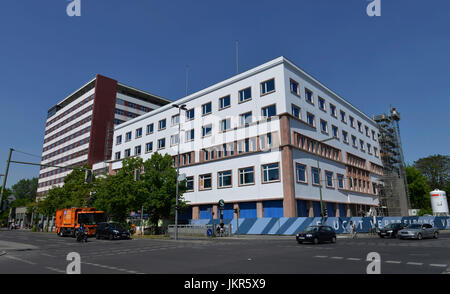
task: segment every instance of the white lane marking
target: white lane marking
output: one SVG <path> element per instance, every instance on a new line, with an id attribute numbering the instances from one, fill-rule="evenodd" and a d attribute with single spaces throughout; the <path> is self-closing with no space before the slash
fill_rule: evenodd
<path id="1" fill-rule="evenodd" d="M 439 267 L 447 267 L 447 265 L 445 264 L 430 264 L 430 266 Z"/>
<path id="2" fill-rule="evenodd" d="M 50 267 L 45 267 L 46 269 L 60 273 L 65 273 L 63 274 L 67 273 L 65 271 Z"/>
<path id="3" fill-rule="evenodd" d="M 8 255 L 5 255 L 5 257 L 11 259 L 23 262 L 28 264 L 35 265 L 36 265 L 36 263 L 26 260 L 16 257 Z"/>
<path id="4" fill-rule="evenodd" d="M 399 264 L 402 262 L 400 261 L 385 261 L 385 263 Z"/>
<path id="5" fill-rule="evenodd" d="M 347 260 L 359 261 L 362 259 L 360 258 L 347 258 Z"/>
<path id="6" fill-rule="evenodd" d="M 81 263 L 94 266 L 108 269 L 113 270 L 135 274 L 144 274 L 136 271 L 134 271 L 125 269 L 116 267 L 108 266 L 99 264 L 84 262 Z"/>
<path id="7" fill-rule="evenodd" d="M 423 263 L 413 262 L 408 262 L 405 264 L 414 265 L 423 265 Z"/>
<path id="8" fill-rule="evenodd" d="M 316 255 L 318 256 L 314 256 L 314 257 L 319 258 L 326 258 L 329 256 Z"/>
<path id="9" fill-rule="evenodd" d="M 336 257 L 331 257 L 331 259 L 342 259 L 345 257 L 338 257 L 334 256 Z"/>

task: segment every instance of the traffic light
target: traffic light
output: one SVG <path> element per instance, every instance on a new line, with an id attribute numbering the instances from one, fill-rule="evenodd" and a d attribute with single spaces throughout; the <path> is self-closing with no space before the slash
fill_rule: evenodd
<path id="1" fill-rule="evenodd" d="M 85 183 L 89 183 L 88 184 L 92 183 L 93 179 L 93 175 L 92 170 L 86 170 L 85 175 Z"/>
<path id="2" fill-rule="evenodd" d="M 324 217 L 327 217 L 328 216 L 327 209 L 328 208 L 324 208 Z"/>

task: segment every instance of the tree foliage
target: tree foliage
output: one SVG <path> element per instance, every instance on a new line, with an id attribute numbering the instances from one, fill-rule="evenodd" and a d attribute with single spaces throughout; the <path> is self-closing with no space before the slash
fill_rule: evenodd
<path id="1" fill-rule="evenodd" d="M 450 180 L 450 156 L 444 155 L 434 155 L 419 159 L 414 163 L 414 167 L 421 171 L 423 175 L 427 178 L 428 184 L 431 189 L 439 189 L 443 190 L 448 188 Z"/>
<path id="2" fill-rule="evenodd" d="M 431 208 L 430 197 L 429 193 L 431 190 L 428 184 L 425 176 L 416 168 L 412 166 L 406 166 L 406 173 L 408 185 L 409 194 L 411 201 L 411 207 L 418 209 L 426 209 Z"/>

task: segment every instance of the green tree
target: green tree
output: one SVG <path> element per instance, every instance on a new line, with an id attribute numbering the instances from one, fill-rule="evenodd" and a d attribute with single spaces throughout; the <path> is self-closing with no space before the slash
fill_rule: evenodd
<path id="1" fill-rule="evenodd" d="M 12 193 L 15 196 L 16 200 L 25 199 L 31 201 L 35 201 L 37 188 L 38 184 L 38 179 L 35 177 L 31 179 L 22 179 L 11 187 Z"/>
<path id="2" fill-rule="evenodd" d="M 444 155 L 435 155 L 422 158 L 414 162 L 414 166 L 421 171 L 423 175 L 427 178 L 428 183 L 431 189 L 439 189 L 443 190 L 449 187 L 450 179 L 450 156 Z"/>
<path id="3" fill-rule="evenodd" d="M 93 203 L 96 208 L 104 211 L 111 218 L 119 222 L 124 222 L 129 215 L 131 211 L 135 211 L 139 209 L 145 199 L 147 192 L 140 181 L 135 181 L 135 171 L 142 168 L 143 162 L 141 158 L 128 158 L 123 160 L 123 167 L 115 175 L 107 175 L 104 177 L 98 179 L 95 185 L 95 191 L 93 195 Z"/>
<path id="4" fill-rule="evenodd" d="M 416 168 L 412 166 L 406 166 L 406 172 L 408 184 L 408 188 L 411 201 L 411 207 L 417 209 L 427 209 L 431 208 L 430 197 L 429 193 L 431 190 L 427 182 L 427 178 L 423 175 L 422 175 L 421 171 Z"/>

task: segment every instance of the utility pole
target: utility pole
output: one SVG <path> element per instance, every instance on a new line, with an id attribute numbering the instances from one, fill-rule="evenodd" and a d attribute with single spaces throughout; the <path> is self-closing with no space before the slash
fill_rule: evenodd
<path id="1" fill-rule="evenodd" d="M 4 211 L 3 210 L 3 199 L 4 191 L 6 187 L 7 178 L 8 174 L 9 167 L 11 159 L 12 153 L 15 150 L 12 148 L 10 148 L 10 150 L 8 158 L 7 163 L 3 180 L 3 182 L 0 194 L 0 212 Z"/>

